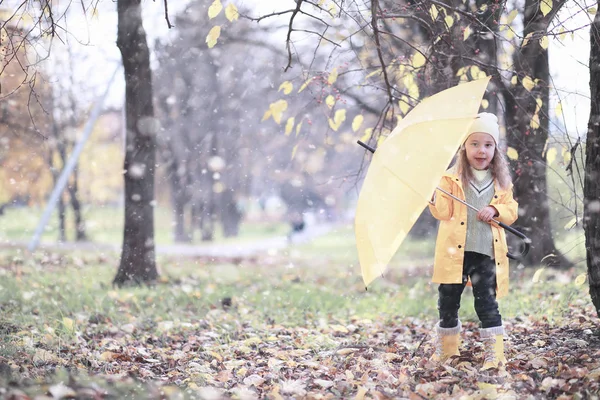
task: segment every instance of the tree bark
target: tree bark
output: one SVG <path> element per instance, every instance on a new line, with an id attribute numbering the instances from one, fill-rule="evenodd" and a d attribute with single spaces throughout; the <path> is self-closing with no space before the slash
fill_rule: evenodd
<path id="1" fill-rule="evenodd" d="M 113 282 L 116 285 L 152 283 L 158 276 L 155 260 L 154 225 L 154 187 L 157 129 L 152 100 L 152 85 L 148 46 L 145 31 L 143 27 L 140 0 L 117 0 L 118 28 L 117 44 L 122 56 L 126 86 L 125 104 L 126 116 L 126 143 L 124 167 L 125 191 L 125 219 L 122 251 L 120 265 Z"/>
<path id="2" fill-rule="evenodd" d="M 590 75 L 590 88 L 591 106 L 586 145 L 586 154 L 584 188 L 584 217 L 583 224 L 585 233 L 586 253 L 590 295 L 598 316 L 600 317 L 600 14 L 596 14 L 590 30 L 590 57 L 589 61 Z"/>
<path id="3" fill-rule="evenodd" d="M 86 241 L 87 239 L 86 229 L 85 222 L 83 218 L 81 207 L 81 203 L 79 199 L 78 182 L 78 167 L 75 167 L 73 171 L 73 177 L 72 184 L 68 185 L 68 189 L 70 197 L 71 202 L 71 206 L 73 210 L 76 236 L 76 241 Z"/>
<path id="4" fill-rule="evenodd" d="M 545 16 L 539 12 L 540 0 L 527 0 L 525 5 L 524 20 L 524 38 L 531 34 L 535 35 L 515 53 L 514 62 L 519 82 L 505 93 L 506 111 L 507 144 L 518 152 L 518 160 L 510 161 L 515 175 L 514 184 L 514 193 L 519 205 L 518 227 L 532 239 L 531 249 L 528 254 L 522 261 L 524 265 L 533 266 L 537 265 L 546 257 L 545 263 L 555 267 L 568 267 L 572 265 L 556 248 L 552 233 L 548 200 L 547 180 L 544 150 L 548 138 L 549 124 L 549 93 L 550 81 L 548 51 L 540 45 L 540 36 L 546 34 L 549 23 L 565 1 L 554 1 L 553 11 Z M 531 79 L 537 83 L 529 92 L 524 86 L 524 79 Z M 537 115 L 539 126 L 532 126 L 531 121 Z"/>

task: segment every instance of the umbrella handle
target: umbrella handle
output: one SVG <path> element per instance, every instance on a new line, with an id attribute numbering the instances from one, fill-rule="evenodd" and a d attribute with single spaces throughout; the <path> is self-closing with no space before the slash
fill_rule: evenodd
<path id="1" fill-rule="evenodd" d="M 492 221 L 504 229 L 515 235 L 523 240 L 525 246 L 522 251 L 518 255 L 514 255 L 510 253 L 506 253 L 508 257 L 514 260 L 520 260 L 527 255 L 530 249 L 531 240 L 527 236 L 521 232 L 499 221 L 492 219 Z M 471 205 L 440 188 L 438 186 L 436 189 L 441 191 L 446 194 L 470 208 L 477 212 L 480 211 Z M 375 148 L 372 147 L 357 139 L 357 143 L 372 153 L 375 153 Z"/>

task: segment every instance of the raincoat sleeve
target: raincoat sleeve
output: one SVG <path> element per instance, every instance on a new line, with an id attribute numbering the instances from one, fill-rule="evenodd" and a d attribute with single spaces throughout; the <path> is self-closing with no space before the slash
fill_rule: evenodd
<path id="1" fill-rule="evenodd" d="M 512 187 L 510 189 L 505 191 L 500 197 L 500 199 L 492 205 L 498 212 L 497 220 L 507 225 L 510 225 L 514 223 L 518 217 L 518 205 L 517 201 L 513 197 L 513 192 Z"/>
<path id="2" fill-rule="evenodd" d="M 441 192 L 436 190 L 435 197 L 433 203 L 429 203 L 429 209 L 431 213 L 436 219 L 441 220 L 450 220 L 453 214 L 453 203 L 452 199 L 448 196 Z M 440 182 L 439 187 L 450 193 L 454 193 L 452 191 L 451 183 L 447 178 L 443 178 Z"/>

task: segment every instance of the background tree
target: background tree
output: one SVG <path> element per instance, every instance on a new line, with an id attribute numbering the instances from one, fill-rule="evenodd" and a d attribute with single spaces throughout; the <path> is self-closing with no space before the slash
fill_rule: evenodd
<path id="1" fill-rule="evenodd" d="M 517 159 L 512 162 L 515 176 L 514 183 L 515 196 L 519 203 L 519 215 L 518 224 L 528 236 L 534 239 L 525 261 L 529 265 L 536 265 L 547 256 L 554 255 L 547 261 L 553 265 L 566 267 L 572 264 L 558 252 L 554 243 L 550 220 L 550 213 L 548 200 L 547 171 L 545 156 L 549 134 L 550 74 L 548 56 L 548 36 L 550 24 L 565 1 L 553 1 L 552 8 L 544 9 L 549 4 L 545 1 L 526 1 L 523 14 L 524 38 L 513 57 L 515 69 L 512 74 L 515 78 L 515 82 L 505 93 L 506 108 L 505 112 L 508 146 L 516 150 Z"/>
<path id="2" fill-rule="evenodd" d="M 117 45 L 122 55 L 126 87 L 125 100 L 126 139 L 124 168 L 125 190 L 125 219 L 122 250 L 119 268 L 113 282 L 119 286 L 127 284 L 152 283 L 158 276 L 155 258 L 154 225 L 156 144 L 158 129 L 158 124 L 154 117 L 149 50 L 142 21 L 140 0 L 119 0 L 117 4 L 118 18 L 118 30 Z"/>
<path id="3" fill-rule="evenodd" d="M 590 30 L 590 43 L 591 43 L 589 64 L 590 72 L 590 83 L 591 105 L 587 136 L 585 170 L 584 193 L 584 217 L 583 222 L 585 234 L 586 254 L 590 295 L 598 316 L 600 317 L 600 172 L 600 49 L 600 17 L 597 13 Z"/>

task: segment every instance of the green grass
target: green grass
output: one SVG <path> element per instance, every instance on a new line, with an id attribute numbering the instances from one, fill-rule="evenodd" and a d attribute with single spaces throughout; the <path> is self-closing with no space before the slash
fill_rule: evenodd
<path id="1" fill-rule="evenodd" d="M 431 270 L 431 244 L 414 242 L 406 244 L 390 266 L 384 279 L 378 279 L 365 291 L 356 259 L 353 238 L 350 230 L 338 230 L 311 243 L 293 247 L 290 251 L 279 254 L 273 263 L 262 260 L 257 262 L 243 261 L 240 265 L 226 264 L 208 265 L 196 260 L 158 259 L 162 282 L 155 287 L 116 289 L 110 286 L 119 260 L 91 253 L 51 254 L 35 258 L 13 250 L 0 252 L 0 301 L 4 321 L 8 321 L 19 330 L 26 330 L 38 338 L 50 333 L 60 338 L 72 336 L 74 330 L 85 328 L 92 320 L 107 321 L 116 326 L 130 323 L 141 324 L 148 321 L 155 325 L 162 321 L 196 321 L 209 317 L 213 309 L 220 309 L 222 300 L 230 297 L 234 305 L 231 313 L 258 327 L 266 324 L 299 325 L 317 325 L 321 319 L 348 321 L 352 318 L 365 318 L 407 316 L 436 319 L 437 286 L 429 281 Z M 533 269 L 520 270 L 514 266 L 511 281 L 511 295 L 499 303 L 506 317 L 527 314 L 558 316 L 575 300 L 587 298 L 586 285 L 576 286 L 573 281 L 577 275 L 585 272 L 585 266 L 581 265 L 562 274 L 544 270 L 541 282 L 532 283 Z M 461 312 L 466 320 L 475 320 L 470 289 L 466 289 Z"/>
<path id="2" fill-rule="evenodd" d="M 90 241 L 118 245 L 122 243 L 123 218 L 123 209 L 115 207 L 90 207 L 84 207 L 84 219 L 86 226 L 86 232 Z M 0 239 L 19 241 L 30 241 L 38 225 L 44 210 L 38 206 L 29 208 L 11 208 L 5 211 L 4 215 L 0 216 Z M 219 225 L 215 232 L 215 241 L 226 243 L 253 240 L 261 238 L 285 235 L 290 227 L 285 223 L 260 223 L 256 222 L 250 223 L 246 222 L 241 224 L 239 236 L 235 238 L 224 238 Z M 163 208 L 158 208 L 155 213 L 155 240 L 158 245 L 173 244 L 172 216 L 170 210 Z M 58 238 L 58 215 L 54 212 L 42 235 L 42 241 L 55 242 Z M 67 212 L 67 240 L 74 240 L 73 217 L 72 213 Z M 199 231 L 195 231 L 194 243 L 201 244 Z"/>

